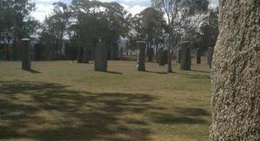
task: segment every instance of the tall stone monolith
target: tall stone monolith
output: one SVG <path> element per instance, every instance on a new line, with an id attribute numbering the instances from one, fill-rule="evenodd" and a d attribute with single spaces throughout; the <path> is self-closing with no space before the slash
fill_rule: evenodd
<path id="1" fill-rule="evenodd" d="M 214 48 L 213 47 L 209 47 L 208 50 L 207 58 L 207 62 L 210 68 L 211 68 L 212 64 L 212 61 L 214 52 Z"/>
<path id="2" fill-rule="evenodd" d="M 108 50 L 105 44 L 105 42 L 101 41 L 100 40 L 97 44 L 95 51 L 95 55 L 94 68 L 95 71 L 101 71 L 105 72 L 107 71 L 108 57 Z"/>
<path id="3" fill-rule="evenodd" d="M 196 51 L 196 60 L 197 64 L 201 64 L 201 59 L 202 53 L 201 48 L 198 48 Z"/>
<path id="4" fill-rule="evenodd" d="M 30 44 L 30 39 L 28 38 L 23 38 L 22 40 L 21 38 L 22 44 L 22 49 L 21 49 L 22 51 L 21 56 L 22 54 L 21 58 L 22 56 L 22 69 L 25 70 L 31 70 L 31 55 L 30 57 L 31 53 Z"/>
<path id="5" fill-rule="evenodd" d="M 184 46 L 182 46 L 181 51 L 181 60 L 180 69 L 183 70 L 191 70 L 191 49 L 188 44 L 184 44 Z"/>
<path id="6" fill-rule="evenodd" d="M 142 41 L 137 41 L 137 45 L 139 49 L 138 65 L 138 71 L 145 71 L 145 56 L 146 42 Z"/>

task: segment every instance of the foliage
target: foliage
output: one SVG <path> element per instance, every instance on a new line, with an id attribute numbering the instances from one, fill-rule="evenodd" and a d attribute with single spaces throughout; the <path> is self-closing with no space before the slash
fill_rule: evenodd
<path id="1" fill-rule="evenodd" d="M 219 13 L 218 8 L 212 8 L 214 9 L 209 9 L 209 13 L 208 14 L 203 20 L 203 22 L 201 26 L 200 27 L 200 34 L 198 42 L 199 46 L 204 50 L 209 47 L 214 47 L 219 33 L 218 28 L 218 15 Z"/>
<path id="2" fill-rule="evenodd" d="M 45 18 L 44 22 L 42 26 L 41 36 L 41 40 L 40 41 L 42 46 L 45 46 L 47 52 L 46 52 L 49 59 L 53 59 L 62 57 L 62 48 L 64 37 L 66 34 L 67 30 L 68 22 L 70 18 L 70 11 L 68 6 L 64 3 L 60 2 L 55 2 L 57 3 L 53 3 L 54 8 L 53 10 L 53 14 L 50 16 Z"/>
<path id="3" fill-rule="evenodd" d="M 34 28 L 36 24 L 36 21 L 31 18 L 30 17 L 30 12 L 34 10 L 36 5 L 28 0 L 19 0 L 21 1 L 13 0 L 1 0 L 0 5 L 0 13 L 1 17 L 0 18 L 0 41 L 8 42 L 6 43 L 9 44 L 11 39 L 16 38 L 16 39 L 20 39 L 25 36 L 27 36 L 34 31 Z M 29 26 L 27 25 L 30 24 Z"/>
<path id="4" fill-rule="evenodd" d="M 191 39 L 188 38 L 192 37 L 191 33 L 194 33 L 194 23 L 198 24 L 199 26 L 198 22 L 194 21 L 194 19 L 197 19 L 198 15 L 199 15 L 204 12 L 207 11 L 208 5 L 209 4 L 208 0 L 152 0 L 153 7 L 163 11 L 165 14 L 167 18 L 167 23 L 169 27 L 168 42 L 168 51 L 169 49 L 168 56 L 168 60 L 171 60 L 171 51 L 179 44 L 179 40 L 177 40 L 179 35 L 182 34 L 182 40 L 181 42 L 186 40 L 190 41 Z M 171 61 L 168 61 L 168 72 L 172 72 L 171 63 Z"/>
<path id="5" fill-rule="evenodd" d="M 85 53 L 90 50 L 94 50 L 94 46 L 95 47 L 98 40 L 102 40 L 106 42 L 106 46 L 109 48 L 116 45 L 120 36 L 124 37 L 128 34 L 129 28 L 130 30 L 128 21 L 130 16 L 124 9 L 124 7 L 119 4 L 115 2 L 108 2 L 77 0 L 73 0 L 71 7 L 73 13 L 74 13 L 73 17 L 74 19 L 71 28 L 73 30 L 75 38 L 77 38 L 79 43 L 78 44 L 80 48 L 84 48 L 83 51 L 85 55 L 83 55 L 83 60 L 88 59 L 88 53 Z"/>
<path id="6" fill-rule="evenodd" d="M 37 29 L 38 22 L 30 16 L 30 12 L 34 10 L 35 8 L 35 4 L 29 0 L 1 0 L 0 3 L 0 44 L 4 44 L 5 48 L 4 54 L 0 54 L 1 55 L 6 56 L 7 61 L 8 60 L 12 59 L 14 60 L 18 59 L 21 54 L 19 53 L 20 39 L 25 38 L 23 37 L 28 37 L 34 33 L 35 33 L 36 27 Z M 12 55 L 12 57 L 9 56 Z M 12 50 L 11 48 L 12 45 Z"/>
<path id="7" fill-rule="evenodd" d="M 143 37 L 143 40 L 148 41 L 146 42 L 150 45 L 153 45 L 156 41 L 162 38 L 164 29 L 163 30 L 163 26 L 165 23 L 162 12 L 157 10 L 154 8 L 153 8 L 150 7 L 145 9 L 135 16 L 136 20 L 137 20 L 135 26 L 136 31 L 140 34 L 141 38 Z"/>

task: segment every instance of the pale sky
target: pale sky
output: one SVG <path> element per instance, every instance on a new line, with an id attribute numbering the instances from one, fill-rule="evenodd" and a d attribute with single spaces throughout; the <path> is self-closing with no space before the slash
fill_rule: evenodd
<path id="1" fill-rule="evenodd" d="M 44 20 L 45 16 L 49 15 L 52 11 L 53 8 L 52 3 L 60 1 L 65 3 L 70 4 L 72 0 L 32 0 L 32 2 L 36 3 L 37 10 L 32 13 L 32 16 L 36 18 L 37 20 L 42 21 Z M 151 6 L 151 0 L 101 0 L 99 1 L 108 2 L 115 1 L 124 6 L 126 10 L 132 13 L 133 15 L 138 13 L 145 9 L 146 8 L 150 6 Z M 210 0 L 211 4 L 215 6 L 218 5 L 218 0 Z"/>

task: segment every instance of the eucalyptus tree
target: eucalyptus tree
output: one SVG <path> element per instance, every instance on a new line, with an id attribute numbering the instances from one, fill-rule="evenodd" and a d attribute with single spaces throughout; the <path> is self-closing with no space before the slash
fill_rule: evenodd
<path id="1" fill-rule="evenodd" d="M 48 17 L 45 18 L 42 28 L 42 32 L 41 36 L 42 36 L 41 40 L 45 47 L 46 45 L 49 58 L 50 59 L 57 59 L 61 57 L 62 57 L 62 45 L 64 41 L 63 41 L 68 27 L 68 23 L 70 18 L 70 11 L 68 6 L 64 3 L 60 2 L 55 2 L 57 3 L 53 3 L 54 8 L 52 14 Z"/>
<path id="2" fill-rule="evenodd" d="M 73 0 L 72 3 L 72 8 L 75 14 L 76 23 L 75 21 L 76 28 L 75 31 L 80 43 L 81 49 L 84 45 L 83 51 L 88 52 L 89 49 L 93 50 L 99 38 L 100 39 L 106 42 L 106 46 L 110 48 L 116 45 L 117 41 L 120 36 L 125 36 L 129 30 L 128 26 L 129 28 L 128 19 L 129 17 L 123 6 L 115 2 L 108 2 L 110 3 L 105 2 L 80 0 Z M 89 57 L 86 57 L 86 62 L 88 62 Z M 82 53 L 88 55 L 89 53 Z M 84 55 L 83 56 L 83 63 L 84 61 Z"/>
<path id="3" fill-rule="evenodd" d="M 163 12 L 160 11 L 155 9 L 155 8 L 150 7 L 145 9 L 135 16 L 136 20 L 137 20 L 135 26 L 136 31 L 143 36 L 148 46 L 147 46 L 149 62 L 151 62 L 153 59 L 153 49 L 150 47 L 153 45 L 158 42 L 158 40 L 162 38 L 163 34 L 163 27 L 165 23 L 164 17 L 163 16 Z"/>
<path id="4" fill-rule="evenodd" d="M 101 4 L 102 3 L 97 1 L 81 0 L 73 0 L 71 4 L 71 8 L 73 15 L 73 19 L 74 23 L 71 25 L 73 26 L 75 39 L 77 40 L 78 50 L 78 63 L 89 63 L 90 58 L 89 55 L 89 50 L 95 46 L 95 42 L 97 41 L 96 26 L 97 26 L 96 21 L 97 19 L 96 14 Z"/>
<path id="5" fill-rule="evenodd" d="M 8 46 L 12 40 L 14 44 L 13 53 L 14 54 L 13 59 L 17 59 L 21 56 L 17 53 L 20 52 L 18 47 L 16 46 L 20 46 L 20 39 L 24 37 L 24 36 L 28 36 L 30 35 L 25 33 L 32 33 L 31 28 L 28 28 L 27 24 L 31 22 L 28 21 L 31 21 L 30 14 L 35 8 L 35 4 L 29 0 L 23 0 L 19 1 L 15 0 L 1 0 L 0 3 L 0 16 L 1 14 L 0 21 L 0 41 L 6 44 Z M 34 24 L 30 24 L 31 27 Z"/>
<path id="6" fill-rule="evenodd" d="M 190 23 L 194 22 L 194 17 L 196 17 L 196 13 L 197 14 L 203 11 L 207 10 L 209 4 L 208 0 L 152 0 L 153 7 L 163 11 L 165 13 L 169 29 L 168 36 L 168 40 L 167 44 L 168 48 L 168 73 L 172 72 L 171 59 L 171 55 L 172 49 L 178 45 L 179 44 L 177 39 L 179 35 L 179 33 L 181 33 L 187 37 L 189 35 L 187 34 L 190 29 Z"/>
<path id="7" fill-rule="evenodd" d="M 107 34 L 108 33 L 105 38 L 106 41 L 108 46 L 110 46 L 111 52 L 110 57 L 112 58 L 110 59 L 115 59 L 119 57 L 118 39 L 119 41 L 120 39 L 120 37 L 127 37 L 128 34 L 131 28 L 131 26 L 129 22 L 131 18 L 131 14 L 128 13 L 124 8 L 124 7 L 116 2 L 112 2 L 108 3 L 105 3 L 106 10 L 105 13 L 104 13 L 108 23 L 108 30 Z"/>
<path id="8" fill-rule="evenodd" d="M 218 24 L 219 10 L 218 8 L 210 8 L 208 13 L 203 19 L 203 21 L 200 27 L 200 32 L 198 45 L 202 47 L 202 50 L 206 50 L 209 47 L 214 47 L 216 43 L 219 32 L 218 28 Z"/>

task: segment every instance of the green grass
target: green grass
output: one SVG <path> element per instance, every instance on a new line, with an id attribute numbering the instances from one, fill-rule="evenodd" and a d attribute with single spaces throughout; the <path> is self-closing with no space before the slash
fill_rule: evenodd
<path id="1" fill-rule="evenodd" d="M 93 71 L 93 64 L 77 64 L 70 61 L 36 62 L 32 62 L 33 72 L 22 71 L 20 62 L 0 62 L 0 140 L 29 141 L 122 141 L 206 141 L 208 138 L 208 129 L 211 121 L 209 83 L 209 71 L 204 59 L 203 64 L 199 65 L 192 64 L 192 71 L 180 71 L 178 65 L 173 62 L 173 67 L 174 73 L 170 74 L 165 73 L 166 67 L 160 67 L 154 63 L 146 63 L 147 72 L 140 72 L 136 71 L 136 62 L 128 61 L 109 61 L 108 73 L 96 72 Z"/>

